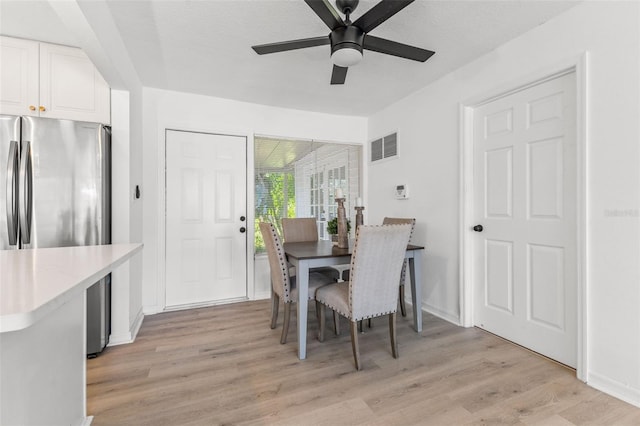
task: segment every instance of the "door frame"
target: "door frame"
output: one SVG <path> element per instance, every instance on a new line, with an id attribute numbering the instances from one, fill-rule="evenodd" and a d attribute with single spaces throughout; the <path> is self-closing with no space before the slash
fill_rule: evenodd
<path id="1" fill-rule="evenodd" d="M 576 76 L 576 228 L 577 328 L 577 363 L 576 374 L 578 379 L 586 382 L 588 367 L 588 302 L 589 292 L 587 268 L 589 254 L 588 247 L 588 173 L 588 80 L 589 52 L 545 67 L 532 74 L 522 77 L 467 100 L 459 104 L 460 141 L 459 139 L 460 159 L 459 165 L 460 175 L 459 199 L 460 207 L 459 218 L 460 228 L 459 255 L 461 260 L 459 272 L 460 278 L 460 325 L 468 328 L 474 326 L 474 265 L 475 257 L 473 227 L 475 210 L 473 172 L 474 159 L 473 138 L 474 110 L 479 106 L 546 81 L 574 72 Z"/>
<path id="2" fill-rule="evenodd" d="M 158 164 L 162 166 L 158 168 L 158 186 L 157 211 L 162 212 L 158 216 L 157 233 L 158 256 L 157 269 L 156 306 L 155 312 L 163 312 L 188 308 L 188 306 L 181 306 L 177 308 L 167 308 L 166 301 L 166 170 L 167 166 L 166 149 L 167 131 L 177 131 L 237 137 L 244 138 L 245 142 L 245 148 L 246 194 L 245 201 L 247 208 L 246 215 L 248 223 L 253 223 L 253 209 L 248 208 L 253 199 L 248 185 L 253 179 L 253 172 L 249 170 L 253 165 L 249 150 L 253 150 L 253 138 L 249 135 L 231 131 L 224 131 L 208 128 L 193 127 L 181 124 L 165 124 L 158 127 L 159 142 L 158 147 Z M 254 289 L 253 270 L 253 256 L 248 254 L 253 252 L 253 234 L 245 233 L 247 240 L 245 258 L 247 271 L 245 284 L 247 297 L 241 300 L 252 300 L 254 296 Z M 224 301 L 193 305 L 192 307 L 212 306 L 232 302 Z M 247 230 L 253 230 L 249 226 Z"/>

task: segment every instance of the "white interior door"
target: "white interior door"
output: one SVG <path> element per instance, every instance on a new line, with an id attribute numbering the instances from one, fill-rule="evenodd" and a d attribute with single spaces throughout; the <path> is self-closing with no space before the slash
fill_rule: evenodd
<path id="1" fill-rule="evenodd" d="M 475 217 L 482 230 L 476 233 L 475 254 L 474 320 L 476 325 L 574 368 L 577 356 L 576 203 L 576 106 L 575 73 L 570 73 L 498 99 L 477 108 L 474 113 L 474 169 Z"/>
<path id="2" fill-rule="evenodd" d="M 246 216 L 246 137 L 167 130 L 166 135 L 166 306 L 193 305 L 247 297 L 246 251 Z"/>

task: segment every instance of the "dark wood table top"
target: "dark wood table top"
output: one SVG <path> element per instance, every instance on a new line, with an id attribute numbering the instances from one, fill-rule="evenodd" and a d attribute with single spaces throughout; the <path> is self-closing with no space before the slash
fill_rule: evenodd
<path id="1" fill-rule="evenodd" d="M 307 242 L 285 243 L 283 244 L 283 248 L 287 256 L 300 260 L 307 259 L 311 259 L 327 257 L 333 257 L 350 256 L 352 252 L 353 241 L 350 241 L 349 248 L 339 248 L 330 241 L 326 240 L 320 240 L 316 242 Z M 406 247 L 408 251 L 419 250 L 424 249 L 424 246 L 410 244 Z"/>

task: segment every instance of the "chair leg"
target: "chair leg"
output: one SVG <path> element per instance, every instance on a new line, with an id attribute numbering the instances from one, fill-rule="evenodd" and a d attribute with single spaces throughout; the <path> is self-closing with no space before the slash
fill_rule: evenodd
<path id="1" fill-rule="evenodd" d="M 333 310 L 333 314 L 334 328 L 335 335 L 340 335 L 340 334 L 339 315 L 337 311 Z"/>
<path id="2" fill-rule="evenodd" d="M 399 301 L 401 312 L 401 316 L 406 317 L 405 293 L 405 285 L 403 284 L 399 286 Z"/>
<path id="3" fill-rule="evenodd" d="M 320 342 L 324 342 L 324 332 L 326 319 L 325 318 L 326 308 L 325 310 L 325 305 L 320 303 L 316 301 L 316 307 L 319 311 L 319 330 L 318 339 Z"/>
<path id="4" fill-rule="evenodd" d="M 315 311 L 316 317 L 318 324 L 319 326 L 320 324 L 321 319 L 320 312 L 320 305 L 318 301 L 315 301 Z"/>
<path id="5" fill-rule="evenodd" d="M 270 324 L 271 329 L 275 329 L 276 328 L 278 312 L 279 308 L 279 298 L 272 289 L 271 292 L 271 326 Z"/>
<path id="6" fill-rule="evenodd" d="M 354 321 L 350 321 L 350 326 L 352 347 L 355 364 L 356 370 L 361 370 L 360 359 L 359 347 L 358 340 L 358 322 Z"/>
<path id="7" fill-rule="evenodd" d="M 391 313 L 393 314 L 389 314 L 389 327 L 390 337 L 392 349 L 392 354 L 394 358 L 398 358 L 398 350 L 396 332 L 396 313 Z"/>
<path id="8" fill-rule="evenodd" d="M 284 318 L 283 329 L 280 342 L 281 344 L 285 344 L 286 342 L 289 326 L 291 310 L 291 307 L 292 303 L 284 303 Z"/>

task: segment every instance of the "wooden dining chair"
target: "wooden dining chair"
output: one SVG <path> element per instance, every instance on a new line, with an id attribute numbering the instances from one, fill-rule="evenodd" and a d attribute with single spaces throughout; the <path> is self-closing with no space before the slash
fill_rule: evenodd
<path id="1" fill-rule="evenodd" d="M 360 358 L 358 338 L 358 321 L 385 315 L 389 315 L 389 330 L 393 357 L 398 358 L 396 331 L 396 315 L 398 304 L 398 281 L 411 231 L 411 224 L 376 226 L 359 226 L 357 232 L 351 262 L 349 281 L 341 282 L 320 287 L 316 292 L 316 302 L 320 323 L 319 340 L 324 342 L 325 316 L 325 306 L 347 318 L 350 322 L 352 348 L 356 370 L 362 369 Z"/>
<path id="2" fill-rule="evenodd" d="M 405 258 L 401 272 L 400 276 L 399 297 L 399 301 L 401 313 L 402 317 L 406 317 L 405 294 L 405 282 L 407 266 L 407 261 Z M 416 220 L 415 218 L 399 218 L 385 217 L 383 220 L 383 225 L 396 224 L 411 224 L 411 229 L 410 240 L 412 236 L 414 231 Z"/>
<path id="3" fill-rule="evenodd" d="M 276 328 L 280 300 L 284 305 L 284 321 L 280 344 L 286 343 L 290 320 L 291 306 L 298 298 L 296 284 L 296 277 L 290 276 L 288 266 L 280 239 L 273 224 L 269 223 L 261 222 L 259 226 L 267 252 L 269 261 L 271 282 L 271 330 Z M 334 282 L 331 278 L 319 273 L 310 272 L 309 277 L 309 300 L 314 300 L 315 296 L 316 290 L 322 286 Z"/>

